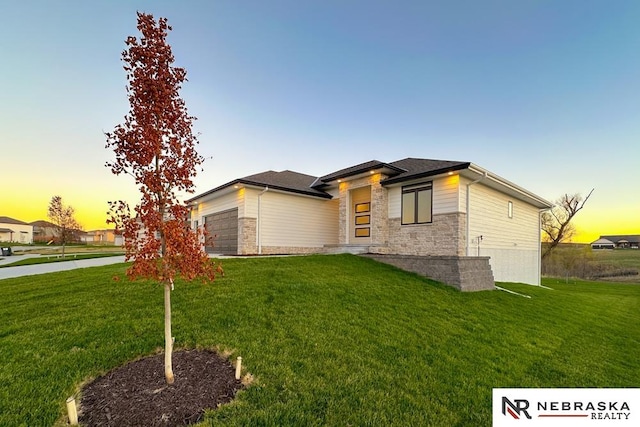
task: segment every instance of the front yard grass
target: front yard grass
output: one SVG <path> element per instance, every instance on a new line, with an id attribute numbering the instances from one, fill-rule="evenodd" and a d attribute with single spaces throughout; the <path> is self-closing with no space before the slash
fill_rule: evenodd
<path id="1" fill-rule="evenodd" d="M 173 297 L 173 329 L 178 347 L 219 347 L 243 358 L 243 365 L 255 378 L 254 383 L 231 404 L 208 414 L 204 425 L 388 425 L 483 426 L 491 424 L 491 392 L 493 387 L 638 387 L 640 375 L 640 286 L 591 282 L 553 283 L 553 290 L 519 284 L 499 284 L 506 288 L 532 296 L 531 300 L 499 291 L 465 293 L 374 261 L 350 255 L 223 260 L 226 276 L 209 285 L 177 282 Z M 113 276 L 125 274 L 122 264 L 0 281 L 0 385 L 0 425 L 51 425 L 63 419 L 65 399 L 75 393 L 79 383 L 135 358 L 152 353 L 163 346 L 162 287 L 148 282 L 113 281 Z"/>

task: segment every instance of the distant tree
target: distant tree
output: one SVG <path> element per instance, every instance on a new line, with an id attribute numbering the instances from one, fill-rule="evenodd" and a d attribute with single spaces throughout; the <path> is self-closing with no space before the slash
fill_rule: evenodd
<path id="1" fill-rule="evenodd" d="M 57 237 L 62 247 L 62 257 L 65 258 L 65 248 L 67 243 L 74 241 L 75 238 L 78 231 L 81 227 L 74 217 L 75 212 L 73 207 L 64 205 L 62 198 L 59 196 L 53 196 L 49 204 L 48 211 L 48 216 L 56 230 Z"/>
<path id="2" fill-rule="evenodd" d="M 203 230 L 191 230 L 187 223 L 189 208 L 176 197 L 179 192 L 194 193 L 194 186 L 192 180 L 203 161 L 194 148 L 198 141 L 192 130 L 193 117 L 188 115 L 185 103 L 179 95 L 182 83 L 186 80 L 186 69 L 173 66 L 174 58 L 171 47 L 165 40 L 171 28 L 164 17 L 156 21 L 152 15 L 137 12 L 137 27 L 143 36 L 139 39 L 130 35 L 125 42 L 128 47 L 121 55 L 128 82 L 127 91 L 130 109 L 123 123 L 116 126 L 113 132 L 106 134 L 106 148 L 112 148 L 115 154 L 115 161 L 106 165 L 117 175 L 124 173 L 131 175 L 140 189 L 141 199 L 132 217 L 126 201 L 110 202 L 110 222 L 123 232 L 127 260 L 134 262 L 127 272 L 129 278 L 150 278 L 158 281 L 164 286 L 165 330 L 165 379 L 168 384 L 175 382 L 172 367 L 173 338 L 171 331 L 171 309 L 170 296 L 174 286 L 174 279 L 179 276 L 187 280 L 200 279 L 210 282 L 221 269 L 210 261 L 201 244 Z"/>
<path id="3" fill-rule="evenodd" d="M 575 233 L 575 229 L 571 221 L 579 211 L 583 209 L 594 190 L 593 188 L 584 199 L 580 194 L 566 194 L 556 201 L 554 207 L 550 210 L 543 212 L 541 216 L 541 225 L 543 233 L 543 241 L 547 243 L 542 254 L 543 259 L 547 257 L 559 244 L 569 240 Z"/>

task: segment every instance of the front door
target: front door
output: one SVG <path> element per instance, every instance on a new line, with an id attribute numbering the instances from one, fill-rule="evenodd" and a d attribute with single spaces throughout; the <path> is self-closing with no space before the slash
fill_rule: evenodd
<path id="1" fill-rule="evenodd" d="M 349 244 L 370 244 L 371 240 L 371 226 L 372 222 L 371 209 L 371 187 L 367 186 L 351 190 L 350 194 L 351 206 L 349 231 L 350 229 Z"/>

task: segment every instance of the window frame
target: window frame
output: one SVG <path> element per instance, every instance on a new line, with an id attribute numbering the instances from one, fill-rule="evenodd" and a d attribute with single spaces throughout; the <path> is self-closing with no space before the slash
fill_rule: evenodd
<path id="1" fill-rule="evenodd" d="M 409 185 L 401 187 L 401 225 L 412 225 L 429 224 L 433 223 L 433 181 L 428 181 Z M 419 192 L 429 190 L 430 194 L 429 219 L 428 221 L 419 222 Z M 404 203 L 405 194 L 414 194 L 413 206 L 414 208 L 413 216 L 414 222 L 404 222 L 404 213 L 405 208 Z"/>

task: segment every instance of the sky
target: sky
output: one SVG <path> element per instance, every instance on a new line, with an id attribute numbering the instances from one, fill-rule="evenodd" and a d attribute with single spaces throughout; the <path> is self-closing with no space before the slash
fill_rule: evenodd
<path id="1" fill-rule="evenodd" d="M 104 134 L 122 122 L 129 109 L 125 90 L 127 83 L 120 56 L 127 36 L 137 36 L 136 10 L 167 18 L 173 30 L 168 37 L 178 66 L 186 68 L 188 80 L 181 92 L 199 134 L 199 152 L 207 159 L 195 181 L 197 194 L 237 178 L 268 170 L 290 170 L 318 176 L 374 159 L 386 162 L 412 157 L 472 162 L 552 202 L 567 193 L 594 193 L 575 218 L 576 242 L 591 242 L 603 234 L 640 234 L 640 3 L 636 0 L 513 0 L 494 1 L 271 0 L 147 1 L 125 0 L 0 0 L 0 214 L 28 222 L 46 218 L 50 197 L 60 195 L 86 230 L 104 228 L 109 200 L 139 201 L 138 191 L 130 176 L 114 176 L 104 164 L 115 157 L 105 146 Z"/>

